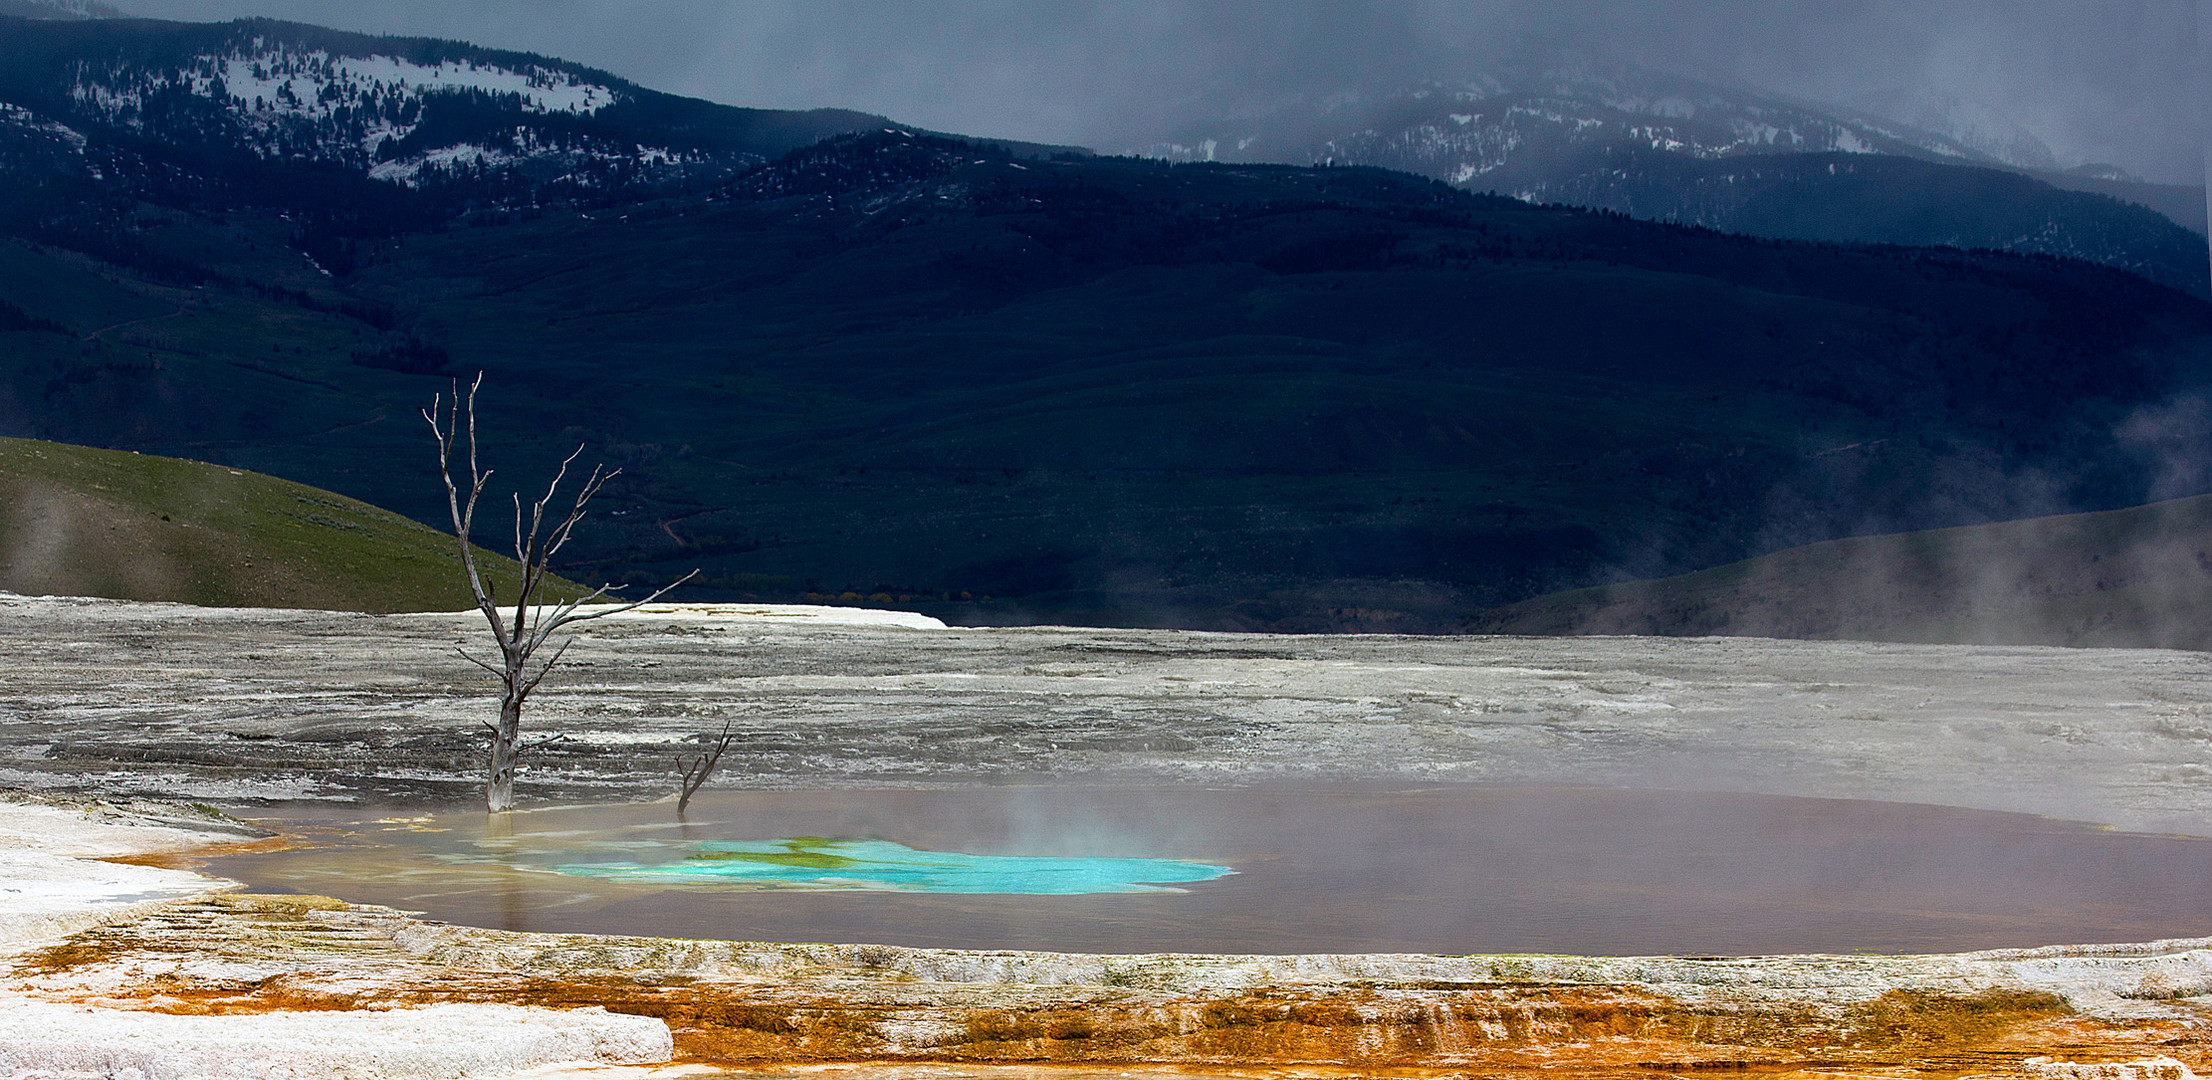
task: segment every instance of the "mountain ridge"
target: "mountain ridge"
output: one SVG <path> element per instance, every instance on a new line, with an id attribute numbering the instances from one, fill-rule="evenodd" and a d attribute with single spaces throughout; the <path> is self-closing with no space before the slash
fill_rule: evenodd
<path id="1" fill-rule="evenodd" d="M 301 175 L 292 189 L 351 178 L 336 203 L 358 194 L 389 204 L 398 201 L 364 182 L 378 179 L 434 199 L 419 225 L 473 204 L 527 205 L 550 200 L 620 201 L 711 184 L 828 134 L 891 123 L 881 117 L 841 110 L 789 111 L 746 109 L 664 94 L 569 61 L 436 39 L 375 36 L 263 18 L 206 24 L 108 19 L 70 22 L 20 22 L 0 39 L 0 98 L 19 114 L 15 127 L 40 127 L 67 143 L 55 160 L 108 185 L 127 183 L 174 199 L 195 194 L 208 208 L 270 202 L 269 183 L 246 174 L 275 167 Z"/>
<path id="2" fill-rule="evenodd" d="M 1132 152 L 1168 159 L 1378 165 L 1442 179 L 1457 186 L 1780 238 L 1930 245 L 1947 243 L 2084 257 L 2123 266 L 2193 292 L 2212 296 L 2202 191 L 2058 171 L 2049 151 L 2010 154 L 1866 113 L 1800 102 L 1626 65 L 1578 64 L 1501 72 L 1472 80 L 1326 98 L 1244 117 L 1206 122 Z M 1786 158 L 1796 155 L 1863 159 L 1862 173 L 1910 178 L 1872 186 L 1864 179 L 1839 184 Z M 1798 203 L 1796 218 L 1821 222 L 1821 232 L 1775 227 L 1770 220 L 1729 212 L 1744 198 Z M 2037 182 L 2009 186 L 2021 199 L 1974 199 L 1961 194 L 1989 184 L 1959 170 L 1999 170 Z M 1714 186 L 1759 168 L 1772 175 L 1716 200 Z M 2108 242 L 2115 232 L 2148 241 L 2140 248 Z M 2102 194 L 2135 204 L 2122 208 L 2075 192 Z"/>
<path id="3" fill-rule="evenodd" d="M 126 13 L 111 5 L 95 0 L 0 0 L 0 15 L 29 19 L 47 19 L 78 20 L 108 18 L 127 18 Z"/>

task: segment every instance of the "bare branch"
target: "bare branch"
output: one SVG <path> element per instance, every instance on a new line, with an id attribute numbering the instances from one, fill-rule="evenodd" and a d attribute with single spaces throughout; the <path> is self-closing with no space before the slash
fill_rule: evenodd
<path id="1" fill-rule="evenodd" d="M 505 645 L 507 633 L 476 563 L 470 538 L 476 507 L 491 474 L 479 466 L 476 429 L 475 399 L 484 376 L 479 371 L 464 399 L 456 378 L 452 385 L 453 396 L 441 423 L 438 410 L 442 397 L 434 395 L 432 406 L 423 413 L 436 438 L 441 477 L 448 494 L 449 512 L 454 527 L 467 580 L 479 608 L 488 620 L 495 635 Z M 464 408 L 468 449 L 469 492 L 464 503 L 453 475 L 455 445 L 460 437 Z"/>
<path id="2" fill-rule="evenodd" d="M 534 594 L 536 583 L 531 572 L 531 558 L 522 530 L 522 509 L 518 492 L 512 496 L 514 504 L 515 551 L 522 575 L 517 595 L 513 622 L 515 639 L 520 640 L 533 635 L 525 629 L 529 612 L 529 602 Z"/>
<path id="3" fill-rule="evenodd" d="M 678 805 L 679 816 L 685 811 L 690 800 L 709 778 L 732 740 L 732 721 L 726 720 L 722 731 L 711 752 L 703 754 L 696 760 L 688 762 L 679 754 L 676 761 L 681 778 L 681 789 Z"/>
<path id="4" fill-rule="evenodd" d="M 572 507 L 549 537 L 544 531 L 546 510 L 558 493 L 568 471 L 585 447 L 580 444 L 559 466 L 544 495 L 531 504 L 528 527 L 525 531 L 519 493 L 514 496 L 516 557 L 523 570 L 522 593 L 518 598 L 515 617 L 515 636 L 518 641 L 527 641 L 525 652 L 542 645 L 547 637 L 543 610 L 532 610 L 528 603 L 544 580 L 552 554 L 565 544 L 574 525 L 584 515 L 587 505 L 607 480 L 596 465 L 580 488 Z"/>
<path id="5" fill-rule="evenodd" d="M 561 626 L 605 617 L 626 612 L 653 602 L 674 589 L 680 587 L 699 575 L 700 571 L 695 568 L 680 578 L 661 587 L 645 597 L 602 610 L 597 610 L 579 614 L 574 614 L 574 607 L 556 623 L 548 628 L 548 632 Z M 614 589 L 626 586 L 601 586 L 594 595 L 604 595 Z"/>
<path id="6" fill-rule="evenodd" d="M 551 658 L 546 660 L 535 676 L 530 677 L 520 689 L 521 695 L 525 696 L 535 688 L 560 660 L 575 639 L 571 638 L 562 642 Z"/>
<path id="7" fill-rule="evenodd" d="M 585 514 L 588 503 L 614 478 L 620 474 L 619 469 L 603 473 L 597 465 L 580 489 L 572 508 L 549 536 L 540 562 L 548 562 L 566 544 L 573 529 Z"/>
<path id="8" fill-rule="evenodd" d="M 593 601 L 609 596 L 612 589 L 620 587 L 603 584 L 585 596 L 558 602 L 552 605 L 550 614 L 542 607 L 535 609 L 531 646 L 532 650 L 553 633 L 569 622 L 578 621 L 571 615 L 577 609 Z"/>
<path id="9" fill-rule="evenodd" d="M 455 650 L 462 658 L 495 675 L 504 676 L 504 671 L 497 667 L 468 653 L 465 649 L 456 645 Z"/>

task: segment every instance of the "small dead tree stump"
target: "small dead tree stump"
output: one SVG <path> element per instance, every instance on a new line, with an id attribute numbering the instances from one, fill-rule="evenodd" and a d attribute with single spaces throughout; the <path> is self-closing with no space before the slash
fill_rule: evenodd
<path id="1" fill-rule="evenodd" d="M 713 744 L 711 750 L 690 761 L 679 755 L 675 761 L 681 778 L 681 790 L 677 808 L 679 817 L 684 814 L 692 798 L 708 779 L 719 762 L 720 758 L 734 739 L 730 721 L 726 721 L 720 736 Z"/>

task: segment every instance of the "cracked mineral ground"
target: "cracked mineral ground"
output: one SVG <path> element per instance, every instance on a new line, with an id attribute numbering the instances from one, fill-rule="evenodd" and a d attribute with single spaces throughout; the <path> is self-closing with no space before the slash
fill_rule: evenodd
<path id="1" fill-rule="evenodd" d="M 530 750 L 517 788 L 524 805 L 650 800 L 676 790 L 674 760 L 729 723 L 739 735 L 712 784 L 719 789 L 923 788 L 1026 784 L 1508 783 L 1873 799 L 2036 813 L 2127 828 L 2212 835 L 2212 657 L 2176 651 L 1908 645 L 1739 639 L 1291 636 L 1062 628 L 926 629 L 721 611 L 636 612 L 590 624 L 525 713 Z M 455 653 L 486 635 L 477 613 L 386 616 L 0 596 L 0 646 L 12 660 L 0 685 L 0 786 L 254 805 L 308 801 L 459 809 L 478 799 L 493 682 Z"/>

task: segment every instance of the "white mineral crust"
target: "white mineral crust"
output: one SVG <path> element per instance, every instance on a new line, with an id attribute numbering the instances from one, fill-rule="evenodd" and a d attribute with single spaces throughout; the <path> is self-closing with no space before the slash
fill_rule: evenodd
<path id="1" fill-rule="evenodd" d="M 502 1077 L 569 1066 L 663 1063 L 674 1055 L 671 1033 L 662 1021 L 590 1009 L 564 1010 L 485 1004 L 440 1005 L 408 1009 L 297 1012 L 201 1016 L 103 1008 L 42 998 L 23 987 L 0 986 L 0 1078 L 7 1080 L 320 1080 Z M 0 957 L 22 954 L 92 926 L 146 915 L 174 903 L 237 887 L 234 883 L 185 871 L 101 861 L 91 856 L 129 855 L 239 840 L 235 833 L 202 831 L 72 808 L 0 801 Z"/>
<path id="2" fill-rule="evenodd" d="M 0 847 L 0 955 L 99 924 L 146 914 L 174 902 L 232 887 L 231 883 L 188 872 L 19 851 Z"/>
<path id="3" fill-rule="evenodd" d="M 196 1016 L 105 1009 L 38 1001 L 0 1002 L 0 1074 L 58 1079 L 139 1077 L 148 1080 L 401 1080 L 506 1076 L 566 1063 L 634 1064 L 667 1061 L 674 1053 L 666 1024 L 650 1018 L 611 1014 L 596 1008 L 565 1011 L 502 1005 L 439 1005 L 407 1009 Z"/>

